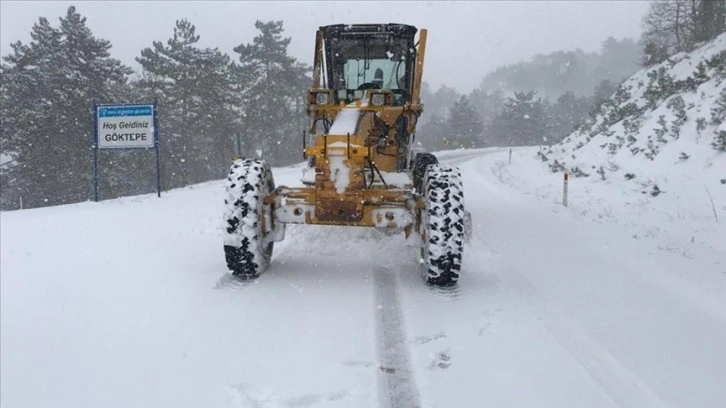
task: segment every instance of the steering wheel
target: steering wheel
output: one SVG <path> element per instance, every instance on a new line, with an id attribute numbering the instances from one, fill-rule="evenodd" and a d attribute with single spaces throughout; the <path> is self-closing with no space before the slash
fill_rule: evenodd
<path id="1" fill-rule="evenodd" d="M 368 82 L 360 85 L 357 89 L 358 90 L 377 89 L 381 89 L 380 86 L 372 82 Z"/>

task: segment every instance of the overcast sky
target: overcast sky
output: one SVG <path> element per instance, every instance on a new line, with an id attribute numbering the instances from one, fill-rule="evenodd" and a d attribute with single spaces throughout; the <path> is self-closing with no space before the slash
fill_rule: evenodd
<path id="1" fill-rule="evenodd" d="M 105 1 L 53 2 L 1 0 L 0 5 L 0 53 L 4 56 L 11 52 L 9 44 L 16 41 L 29 42 L 32 25 L 42 16 L 47 17 L 53 26 L 58 26 L 58 18 L 64 15 L 69 5 L 75 4 L 79 13 L 87 18 L 87 24 L 96 37 L 109 40 L 112 44 L 111 55 L 128 65 L 137 68 L 134 58 L 154 41 L 165 41 L 172 36 L 176 19 L 188 18 L 196 27 L 201 46 L 218 47 L 235 59 L 233 48 L 242 43 L 249 43 L 257 33 L 254 24 L 256 20 L 284 20 L 285 35 L 293 38 L 288 52 L 303 62 L 311 64 L 314 51 L 314 34 L 318 26 L 341 23 L 373 23 L 398 22 L 429 29 L 424 79 L 436 89 L 443 84 L 454 87 L 461 92 L 468 92 L 479 85 L 484 75 L 500 66 L 528 59 L 534 55 L 579 48 L 587 52 L 597 51 L 608 35 L 620 40 L 625 37 L 637 39 L 641 31 L 640 22 L 648 7 L 646 1 L 516 1 L 482 2 L 427 1 L 375 2 L 353 1 L 218 2 L 172 1 L 161 2 Z"/>

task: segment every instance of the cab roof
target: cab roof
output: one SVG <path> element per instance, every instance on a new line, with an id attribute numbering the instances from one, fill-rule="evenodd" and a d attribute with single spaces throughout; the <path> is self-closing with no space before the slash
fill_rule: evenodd
<path id="1" fill-rule="evenodd" d="M 376 35 L 388 36 L 392 35 L 396 37 L 413 39 L 418 29 L 414 26 L 396 23 L 386 23 L 384 24 L 341 24 L 322 26 L 319 28 L 323 31 L 326 38 L 334 37 L 353 36 L 359 35 L 362 36 L 378 36 Z"/>

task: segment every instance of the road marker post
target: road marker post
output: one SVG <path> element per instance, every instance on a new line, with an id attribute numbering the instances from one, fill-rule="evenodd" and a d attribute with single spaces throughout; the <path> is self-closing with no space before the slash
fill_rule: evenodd
<path id="1" fill-rule="evenodd" d="M 567 207 L 568 205 L 568 174 L 567 170 L 564 171 L 563 190 L 563 206 Z"/>

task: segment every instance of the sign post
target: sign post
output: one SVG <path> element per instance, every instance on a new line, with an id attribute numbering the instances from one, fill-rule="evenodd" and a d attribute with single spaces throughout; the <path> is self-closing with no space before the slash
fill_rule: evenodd
<path id="1" fill-rule="evenodd" d="M 136 104 L 102 105 L 94 104 L 94 173 L 93 177 L 94 189 L 94 201 L 98 201 L 98 149 L 116 150 L 135 149 L 149 149 L 154 148 L 156 152 L 157 182 L 157 194 L 160 198 L 160 165 L 158 135 L 158 123 L 156 101 L 152 104 Z"/>
<path id="2" fill-rule="evenodd" d="M 160 151 L 158 133 L 159 126 L 158 124 L 157 101 L 155 98 L 154 105 L 154 111 L 153 109 L 154 116 L 154 135 L 156 156 L 157 178 L 157 195 L 160 199 L 161 186 L 160 165 Z"/>
<path id="3" fill-rule="evenodd" d="M 94 100 L 93 113 L 94 111 L 94 126 L 93 149 L 94 154 L 93 175 L 93 182 L 94 198 L 94 202 L 98 202 L 98 131 L 97 133 L 98 125 L 98 109 L 97 105 Z"/>

